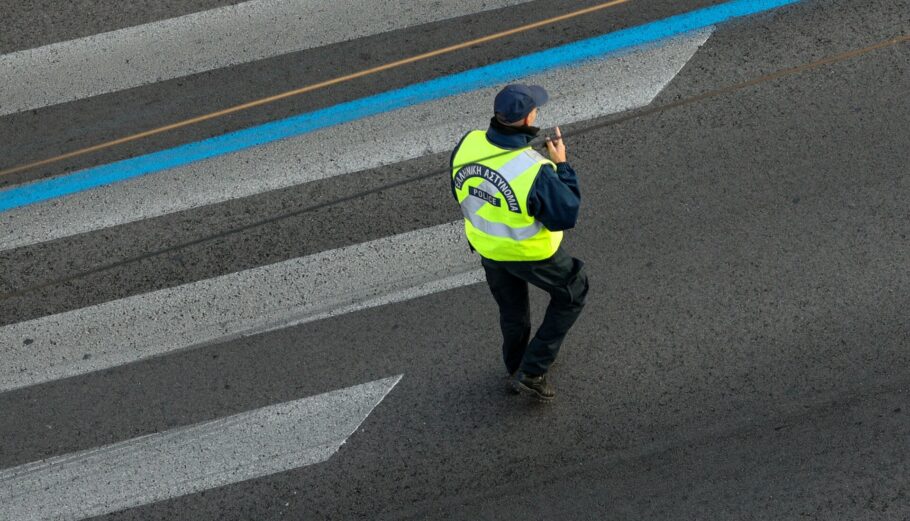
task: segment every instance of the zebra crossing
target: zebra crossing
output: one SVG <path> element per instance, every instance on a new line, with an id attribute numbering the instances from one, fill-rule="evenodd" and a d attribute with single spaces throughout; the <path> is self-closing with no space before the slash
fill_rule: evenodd
<path id="1" fill-rule="evenodd" d="M 0 207 L 13 208 L 3 215 L 8 224 L 0 234 L 0 251 L 141 220 L 350 173 L 354 173 L 445 151 L 451 144 L 452 135 L 461 135 L 476 122 L 487 119 L 486 102 L 496 91 L 495 86 L 403 108 L 235 152 L 172 168 L 150 176 L 130 177 L 120 182 L 75 193 L 62 204 L 54 200 L 34 203 L 36 191 L 54 194 L 66 180 L 54 179 L 0 192 Z M 594 61 L 574 68 L 568 82 L 560 70 L 517 78 L 554 90 L 556 104 L 546 117 L 565 125 L 646 105 L 663 89 L 712 33 L 709 27 L 630 54 Z M 117 164 L 96 168 L 102 178 L 119 177 L 119 172 L 130 167 L 117 168 Z M 395 136 L 388 140 L 364 140 L 353 146 L 346 145 L 351 135 Z M 88 171 L 73 174 L 75 185 L 91 184 Z M 153 158 L 140 157 L 131 161 L 143 165 L 156 162 Z M 184 159 L 167 157 L 160 161 L 167 165 Z M 412 121 L 428 121 L 418 129 L 413 128 Z M 337 118 L 347 111 L 331 109 Z M 337 150 L 344 147 L 346 154 L 338 158 Z M 590 85 L 601 85 L 604 89 L 592 90 Z M 108 209 L 103 214 L 96 211 L 99 206 Z M 256 165 L 255 176 L 248 165 Z"/>
<path id="2" fill-rule="evenodd" d="M 143 361 L 476 284 L 484 276 L 462 238 L 459 220 L 229 273 L 218 273 L 204 280 L 97 303 L 0 327 L 0 393 L 18 392 Z M 405 375 L 392 376 L 207 421 L 0 469 L 0 519 L 83 519 L 322 462 L 330 458 Z M 341 176 L 349 176 L 447 151 L 457 136 L 487 120 L 487 101 L 498 88 L 486 86 L 443 98 L 417 103 L 142 176 L 15 208 L 0 214 L 0 252 L 31 247 L 82 234 L 104 234 L 107 229 Z M 431 7 L 390 2 L 378 17 L 356 9 L 357 2 L 256 0 L 203 12 L 0 56 L 0 117 L 286 53 L 526 2 L 516 0 L 447 2 Z M 569 124 L 646 106 L 671 82 L 724 19 L 749 13 L 720 10 L 720 14 L 669 38 L 635 44 L 550 70 L 509 78 L 547 87 L 554 95 L 543 122 Z M 731 2 L 755 13 L 791 2 Z M 416 129 L 412 121 L 428 122 Z"/>
<path id="3" fill-rule="evenodd" d="M 0 384 L 0 392 L 104 369 L 171 352 L 330 316 L 343 310 L 350 311 L 420 295 L 482 280 L 471 255 L 461 240 L 459 223 L 452 223 L 216 277 L 198 282 L 142 294 L 0 328 L 0 344 L 7 346 Z M 401 265 L 412 265 L 413 269 L 401 270 Z"/>

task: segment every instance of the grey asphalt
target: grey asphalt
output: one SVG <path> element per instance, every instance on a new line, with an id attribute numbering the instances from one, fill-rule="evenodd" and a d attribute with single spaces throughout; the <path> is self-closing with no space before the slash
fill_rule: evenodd
<path id="1" fill-rule="evenodd" d="M 910 269 L 910 177 L 906 167 L 910 154 L 910 46 L 905 43 L 846 61 L 615 124 L 612 117 L 568 126 L 570 159 L 582 178 L 583 214 L 566 247 L 587 263 L 592 282 L 591 301 L 569 338 L 553 377 L 559 396 L 544 407 L 505 393 L 498 354 L 495 306 L 482 284 L 0 395 L 0 469 L 403 373 L 405 377 L 333 458 L 321 464 L 113 514 L 105 519 L 700 519 L 910 519 L 907 394 L 910 390 Z M 458 216 L 444 177 L 407 185 L 408 191 L 380 188 L 445 166 L 445 154 L 62 240 L 0 253 L 5 291 L 64 277 L 98 265 L 217 233 L 306 204 L 328 204 L 313 212 L 0 302 L 1 323 L 10 323 L 453 220 Z M 659 105 L 910 32 L 910 3 L 903 1 L 812 1 L 721 27 L 655 103 Z M 619 26 L 687 9 L 674 3 L 632 3 L 608 17 Z M 482 48 L 450 67 L 466 68 L 497 59 L 496 47 Z M 420 48 L 449 43 L 454 33 L 426 31 Z M 312 101 L 317 106 L 369 91 L 353 88 Z M 567 42 L 590 34 L 572 24 L 555 29 Z M 143 119 L 125 115 L 104 124 L 126 129 Z M 61 124 L 34 139 L 57 139 L 73 130 Z M 402 85 L 414 79 L 412 69 L 391 76 Z M 71 107 L 79 118 L 93 114 L 79 103 Z"/>

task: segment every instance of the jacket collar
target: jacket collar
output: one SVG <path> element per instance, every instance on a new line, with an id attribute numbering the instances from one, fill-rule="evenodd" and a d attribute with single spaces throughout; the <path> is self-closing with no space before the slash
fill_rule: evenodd
<path id="1" fill-rule="evenodd" d="M 514 127 L 508 126 L 501 123 L 494 117 L 491 120 L 490 126 L 486 133 L 487 139 L 493 144 L 502 148 L 511 149 L 515 149 L 527 147 L 532 139 L 534 139 L 540 130 L 539 128 L 530 126 Z"/>

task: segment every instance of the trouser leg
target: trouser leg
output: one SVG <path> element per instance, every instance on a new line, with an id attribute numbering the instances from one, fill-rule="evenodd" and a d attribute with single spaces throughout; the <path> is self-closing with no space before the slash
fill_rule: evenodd
<path id="1" fill-rule="evenodd" d="M 554 257 L 539 263 L 531 263 L 510 271 L 531 284 L 548 292 L 551 298 L 543 322 L 527 347 L 520 368 L 524 373 L 534 375 L 546 373 L 558 354 L 561 345 L 567 333 L 579 316 L 585 304 L 589 285 L 583 262 L 570 256 L 560 249 Z"/>
<path id="2" fill-rule="evenodd" d="M 503 339 L 502 350 L 504 362 L 509 373 L 516 371 L 522 362 L 531 332 L 528 286 L 527 282 L 511 274 L 506 270 L 485 259 L 483 263 L 489 287 L 499 307 L 500 317 L 500 323 Z"/>

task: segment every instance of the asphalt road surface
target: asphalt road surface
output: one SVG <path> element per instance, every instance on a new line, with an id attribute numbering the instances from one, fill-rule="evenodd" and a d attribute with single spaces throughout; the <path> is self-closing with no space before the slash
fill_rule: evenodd
<path id="1" fill-rule="evenodd" d="M 0 413 L 0 520 L 61 519 L 157 520 L 412 519 L 500 520 L 675 519 L 910 519 L 910 0 L 709 1 L 631 0 L 207 120 L 67 157 L 60 155 L 596 5 L 598 1 L 349 1 L 233 0 L 27 2 L 0 0 Z M 465 131 L 487 126 L 493 92 L 515 79 L 543 83 L 553 95 L 539 121 L 547 134 L 560 125 L 582 188 L 582 216 L 564 246 L 589 267 L 591 297 L 551 373 L 558 397 L 546 405 L 506 392 L 495 304 L 460 231 L 460 212 L 448 189 L 448 153 Z M 536 293 L 532 313 L 538 321 L 547 302 Z"/>

